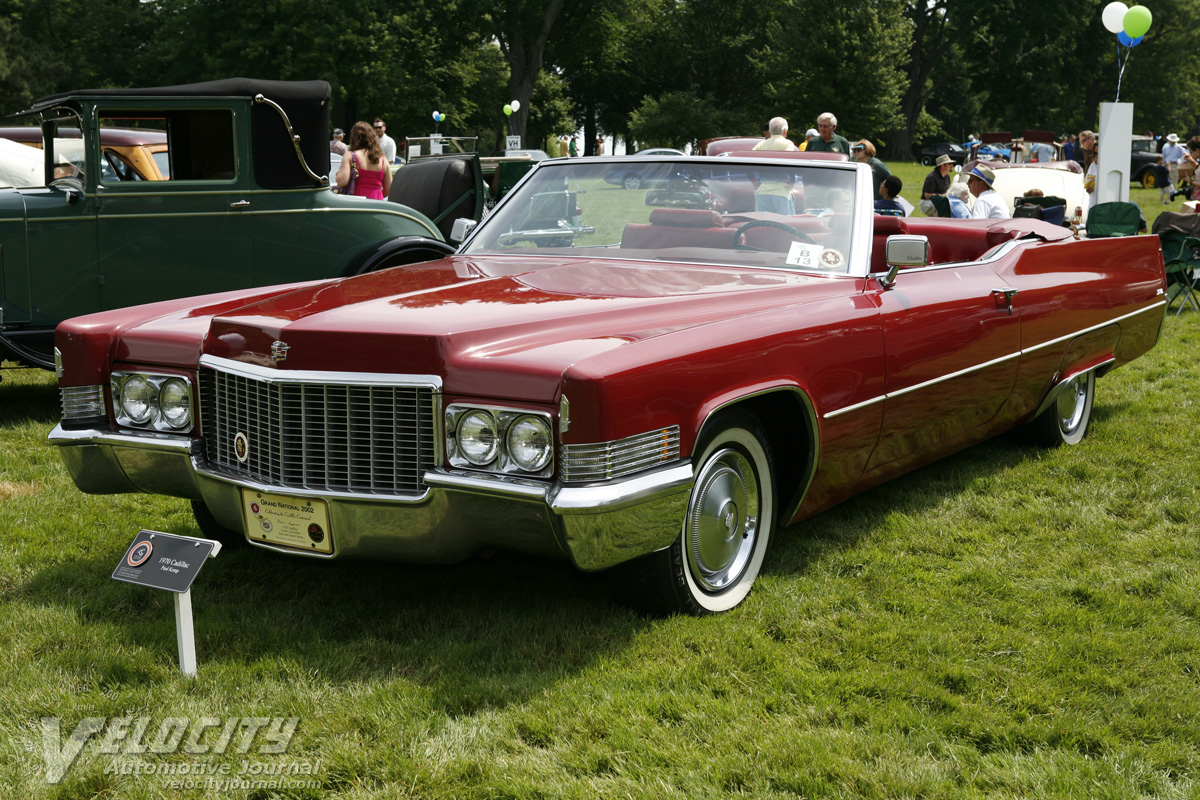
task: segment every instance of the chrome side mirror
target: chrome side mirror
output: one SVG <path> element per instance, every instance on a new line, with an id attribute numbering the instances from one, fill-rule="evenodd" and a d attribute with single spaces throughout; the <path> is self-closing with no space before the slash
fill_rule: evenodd
<path id="1" fill-rule="evenodd" d="M 468 218 L 456 218 L 453 223 L 450 238 L 451 243 L 460 243 L 471 234 L 478 221 Z"/>
<path id="2" fill-rule="evenodd" d="M 895 235 L 887 238 L 885 246 L 885 259 L 889 269 L 885 276 L 879 278 L 879 282 L 886 288 L 890 288 L 895 282 L 898 272 L 902 267 L 923 267 L 929 265 L 929 243 L 927 237 L 914 235 Z"/>

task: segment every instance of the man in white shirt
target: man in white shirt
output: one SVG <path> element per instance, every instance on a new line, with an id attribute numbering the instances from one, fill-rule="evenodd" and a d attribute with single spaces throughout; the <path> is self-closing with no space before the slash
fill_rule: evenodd
<path id="1" fill-rule="evenodd" d="M 971 215 L 971 219 L 998 219 L 1009 218 L 1011 215 L 1001 196 L 993 188 L 995 174 L 993 169 L 978 163 L 968 174 L 967 187 L 971 194 L 976 198 Z"/>
<path id="2" fill-rule="evenodd" d="M 386 123 L 380 118 L 375 118 L 373 126 L 381 147 L 385 160 L 390 164 L 394 163 L 396 155 L 396 144 L 394 140 L 386 134 Z"/>
<path id="3" fill-rule="evenodd" d="M 1179 165 L 1184 157 L 1184 150 L 1179 144 L 1179 135 L 1172 133 L 1165 138 L 1167 143 L 1163 147 L 1161 153 L 1170 173 L 1170 181 L 1172 185 L 1178 185 L 1178 171 Z"/>

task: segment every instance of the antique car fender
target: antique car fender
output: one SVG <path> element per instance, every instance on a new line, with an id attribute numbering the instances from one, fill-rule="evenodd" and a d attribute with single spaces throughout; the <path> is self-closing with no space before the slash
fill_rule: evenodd
<path id="1" fill-rule="evenodd" d="M 372 244 L 351 259 L 341 273 L 343 277 L 359 275 L 387 268 L 412 264 L 441 258 L 455 253 L 455 248 L 448 243 L 428 237 L 408 235 L 397 237 Z"/>

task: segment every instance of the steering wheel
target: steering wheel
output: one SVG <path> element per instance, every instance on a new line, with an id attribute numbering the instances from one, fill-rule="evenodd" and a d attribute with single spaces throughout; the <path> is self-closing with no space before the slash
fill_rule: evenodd
<path id="1" fill-rule="evenodd" d="M 764 252 L 763 248 L 755 247 L 742 243 L 741 239 L 745 232 L 753 228 L 764 227 L 782 230 L 800 241 L 815 244 L 819 244 L 811 235 L 790 225 L 772 220 L 753 220 L 739 227 L 735 233 L 733 249 L 738 250 L 746 250 Z"/>

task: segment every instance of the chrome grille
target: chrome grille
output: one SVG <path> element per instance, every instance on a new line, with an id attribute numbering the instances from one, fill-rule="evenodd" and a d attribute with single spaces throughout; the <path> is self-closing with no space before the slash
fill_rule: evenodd
<path id="1" fill-rule="evenodd" d="M 604 443 L 563 445 L 561 449 L 561 472 L 564 481 L 576 482 L 605 480 L 619 477 L 677 460 L 680 455 L 680 435 L 678 425 Z"/>
<path id="2" fill-rule="evenodd" d="M 435 414 L 436 392 L 432 386 L 271 380 L 204 367 L 199 372 L 202 435 L 208 463 L 226 472 L 281 487 L 381 494 L 418 494 L 424 492 L 423 474 L 436 464 Z M 247 460 L 239 460 L 235 451 L 235 437 L 241 432 L 248 439 Z"/>
<path id="3" fill-rule="evenodd" d="M 67 421 L 82 419 L 89 419 L 105 416 L 104 386 L 100 385 L 64 387 L 60 390 L 61 397 L 62 417 Z"/>

